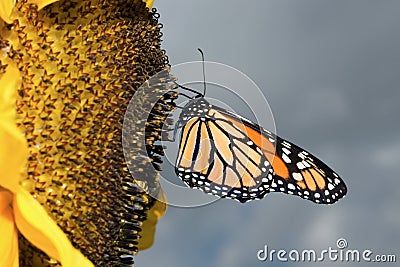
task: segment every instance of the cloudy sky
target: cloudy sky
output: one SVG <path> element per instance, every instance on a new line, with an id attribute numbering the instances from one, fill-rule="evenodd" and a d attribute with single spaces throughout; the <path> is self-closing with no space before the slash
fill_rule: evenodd
<path id="1" fill-rule="evenodd" d="M 272 109 L 278 134 L 317 155 L 343 177 L 349 189 L 347 197 L 332 206 L 321 206 L 302 199 L 281 194 L 272 194 L 261 200 L 243 204 L 230 200 L 221 200 L 202 207 L 192 208 L 170 207 L 165 217 L 159 222 L 154 246 L 149 250 L 141 252 L 136 259 L 136 266 L 189 266 L 193 267 L 216 266 L 282 266 L 279 262 L 259 262 L 255 253 L 266 245 L 272 250 L 310 249 L 321 250 L 336 247 L 337 238 L 346 238 L 349 249 L 370 249 L 376 254 L 395 254 L 400 262 L 400 120 L 400 0 L 369 1 L 365 0 L 335 0 L 193 1 L 156 0 L 155 5 L 161 15 L 160 21 L 164 24 L 163 46 L 166 50 L 172 65 L 199 59 L 198 46 L 205 51 L 207 60 L 229 65 L 248 75 L 261 89 Z M 351 266 L 360 264 L 326 261 L 325 266 Z M 309 266 L 309 263 L 295 263 L 295 266 Z M 398 265 L 382 262 L 381 267 Z"/>

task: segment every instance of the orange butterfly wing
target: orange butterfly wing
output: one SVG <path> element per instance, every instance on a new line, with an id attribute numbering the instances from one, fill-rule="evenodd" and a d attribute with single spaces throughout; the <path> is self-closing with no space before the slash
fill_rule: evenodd
<path id="1" fill-rule="evenodd" d="M 197 187 L 208 193 L 214 194 L 222 197 L 229 197 L 244 202 L 252 199 L 264 197 L 268 192 L 276 191 L 299 196 L 317 203 L 330 204 L 335 202 L 346 194 L 347 189 L 342 179 L 324 163 L 303 149 L 275 135 L 252 122 L 235 114 L 218 107 L 209 104 L 204 98 L 200 98 L 187 107 L 181 116 L 181 120 L 185 122 L 182 132 L 181 141 L 176 166 L 176 171 L 179 177 L 191 187 Z"/>
<path id="2" fill-rule="evenodd" d="M 248 143 L 250 140 L 238 129 L 230 123 L 220 120 L 205 120 L 204 118 L 194 117 L 188 121 L 183 128 L 179 151 L 176 166 L 176 171 L 179 177 L 187 184 L 191 187 L 202 189 L 204 192 L 213 194 L 223 197 L 228 197 L 236 199 L 242 202 L 252 199 L 261 198 L 268 192 L 273 178 L 271 168 L 267 168 L 269 162 L 255 144 Z"/>

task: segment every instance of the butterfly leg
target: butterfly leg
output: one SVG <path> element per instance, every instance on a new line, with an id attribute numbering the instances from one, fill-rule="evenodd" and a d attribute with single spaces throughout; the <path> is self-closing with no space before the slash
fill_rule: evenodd
<path id="1" fill-rule="evenodd" d="M 177 141 L 176 140 L 176 134 L 178 130 L 179 129 L 183 127 L 183 124 L 179 121 L 175 124 L 174 128 L 169 128 L 162 131 L 162 141 L 173 142 Z M 173 131 L 173 135 L 172 139 L 170 138 L 169 137 L 168 133 L 170 132 Z"/>

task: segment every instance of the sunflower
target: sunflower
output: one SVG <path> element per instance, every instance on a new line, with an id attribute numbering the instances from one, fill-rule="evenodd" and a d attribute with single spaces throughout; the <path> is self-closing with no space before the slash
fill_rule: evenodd
<path id="1" fill-rule="evenodd" d="M 162 150 L 155 142 L 160 139 L 162 125 L 173 106 L 168 100 L 174 96 L 168 95 L 154 106 L 153 112 L 157 112 L 146 125 L 146 150 L 151 152 L 147 161 L 136 155 L 128 155 L 130 164 L 146 171 L 142 176 L 132 177 L 127 167 L 122 149 L 121 138 L 123 119 L 130 98 L 145 81 L 168 66 L 168 59 L 161 47 L 161 27 L 155 10 L 149 10 L 153 1 L 127 0 L 46 0 L 8 0 L 0 2 L 0 225 L 0 266 L 130 266 L 137 251 L 150 247 L 153 241 L 156 223 L 166 211 L 165 196 L 158 182 L 156 167 Z M 158 200 L 148 195 L 144 189 L 151 187 L 151 192 L 156 192 Z M 169 90 L 167 86 L 156 90 Z M 133 132 L 131 139 L 136 140 Z"/>

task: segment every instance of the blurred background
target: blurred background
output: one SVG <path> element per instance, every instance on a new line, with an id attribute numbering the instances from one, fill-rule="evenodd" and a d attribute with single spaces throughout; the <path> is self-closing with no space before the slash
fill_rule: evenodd
<path id="1" fill-rule="evenodd" d="M 317 251 L 330 248 L 337 249 L 336 242 L 339 238 L 346 238 L 349 249 L 371 249 L 374 254 L 396 254 L 398 263 L 381 263 L 382 266 L 397 266 L 400 259 L 400 120 L 400 1 L 332 0 L 196 1 L 156 0 L 154 5 L 161 15 L 160 21 L 164 26 L 163 47 L 167 52 L 171 65 L 199 60 L 198 47 L 203 48 L 207 60 L 229 65 L 248 75 L 262 90 L 272 110 L 275 120 L 277 134 L 308 150 L 332 167 L 345 181 L 349 189 L 348 196 L 331 206 L 318 205 L 297 197 L 273 193 L 261 200 L 243 204 L 227 199 L 219 200 L 209 205 L 195 208 L 169 207 L 166 216 L 159 221 L 154 245 L 148 250 L 140 252 L 136 258 L 136 266 L 189 266 L 193 267 L 216 266 L 282 266 L 278 260 L 262 262 L 257 259 L 257 251 L 268 245 L 270 250 L 313 249 Z M 364 263 L 327 262 L 313 265 L 340 266 L 359 266 Z M 296 262 L 294 266 L 308 266 L 313 264 Z"/>

